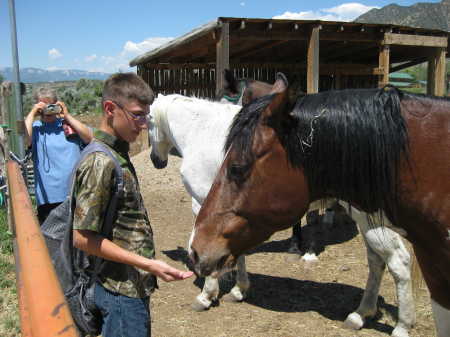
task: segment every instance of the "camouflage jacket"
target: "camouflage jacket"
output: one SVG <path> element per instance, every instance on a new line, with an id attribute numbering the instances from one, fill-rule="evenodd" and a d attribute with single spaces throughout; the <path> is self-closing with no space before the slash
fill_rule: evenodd
<path id="1" fill-rule="evenodd" d="M 128 156 L 129 144 L 99 130 L 94 130 L 94 141 L 99 141 L 107 145 L 119 161 L 123 170 L 124 189 L 123 198 L 118 203 L 116 221 L 113 226 L 112 241 L 119 246 L 125 249 L 148 258 L 154 258 L 155 252 L 153 240 L 153 234 L 148 215 L 143 203 L 135 170 Z M 76 171 L 75 196 L 76 204 L 74 214 L 74 221 L 73 228 L 81 230 L 91 230 L 99 233 L 103 223 L 107 206 L 112 195 L 114 185 L 114 162 L 105 154 L 98 151 L 87 156 Z M 140 298 L 148 296 L 156 286 L 156 279 L 152 274 L 128 265 L 105 261 L 99 275 L 102 285 L 109 290 L 130 297 Z"/>

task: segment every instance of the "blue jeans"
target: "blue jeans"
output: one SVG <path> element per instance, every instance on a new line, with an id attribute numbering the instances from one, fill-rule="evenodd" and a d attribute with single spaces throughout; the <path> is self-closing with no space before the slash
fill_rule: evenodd
<path id="1" fill-rule="evenodd" d="M 97 283 L 95 289 L 94 300 L 102 315 L 103 320 L 102 333 L 102 337 L 147 337 L 151 336 L 151 327 L 149 305 L 149 297 L 143 298 L 132 298 L 112 292 L 106 289 L 101 285 Z"/>

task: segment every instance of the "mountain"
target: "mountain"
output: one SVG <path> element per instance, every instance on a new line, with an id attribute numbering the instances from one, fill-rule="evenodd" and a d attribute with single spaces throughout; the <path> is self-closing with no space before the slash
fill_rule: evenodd
<path id="1" fill-rule="evenodd" d="M 354 22 L 367 23 L 394 24 L 399 25 L 431 29 L 437 29 L 446 31 L 450 31 L 450 0 L 444 0 L 439 3 L 419 3 L 409 6 L 400 6 L 396 4 L 391 4 L 379 9 L 373 9 L 355 19 Z"/>
<path id="2" fill-rule="evenodd" d="M 91 72 L 80 70 L 46 70 L 38 68 L 21 68 L 20 71 L 20 78 L 21 82 L 27 83 L 46 82 L 69 81 L 78 80 L 82 78 L 89 79 L 95 79 L 104 80 L 111 74 L 99 72 Z M 10 81 L 13 80 L 13 69 L 9 67 L 4 68 L 0 68 L 0 73 L 5 79 Z"/>

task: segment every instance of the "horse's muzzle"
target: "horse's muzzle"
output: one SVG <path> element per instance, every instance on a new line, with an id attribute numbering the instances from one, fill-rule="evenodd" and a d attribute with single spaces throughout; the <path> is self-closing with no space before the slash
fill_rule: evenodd
<path id="1" fill-rule="evenodd" d="M 213 257 L 211 256 L 206 256 L 200 257 L 195 250 L 196 249 L 191 249 L 189 256 L 190 259 L 189 268 L 198 276 L 206 277 L 211 275 L 216 276 L 220 274 L 226 270 L 230 269 L 229 265 L 231 261 L 230 254 L 224 254 L 219 257 L 219 255 Z"/>
<path id="2" fill-rule="evenodd" d="M 150 158 L 155 168 L 160 169 L 166 168 L 168 160 L 161 160 L 157 155 L 153 153 L 153 150 L 150 155 Z"/>

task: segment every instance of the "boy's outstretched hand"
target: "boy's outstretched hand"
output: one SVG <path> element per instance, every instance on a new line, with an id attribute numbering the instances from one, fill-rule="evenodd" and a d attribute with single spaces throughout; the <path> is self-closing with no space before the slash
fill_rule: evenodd
<path id="1" fill-rule="evenodd" d="M 193 275 L 193 272 L 189 271 L 182 271 L 175 268 L 160 260 L 152 259 L 149 264 L 148 270 L 156 276 L 167 282 L 187 279 Z"/>

